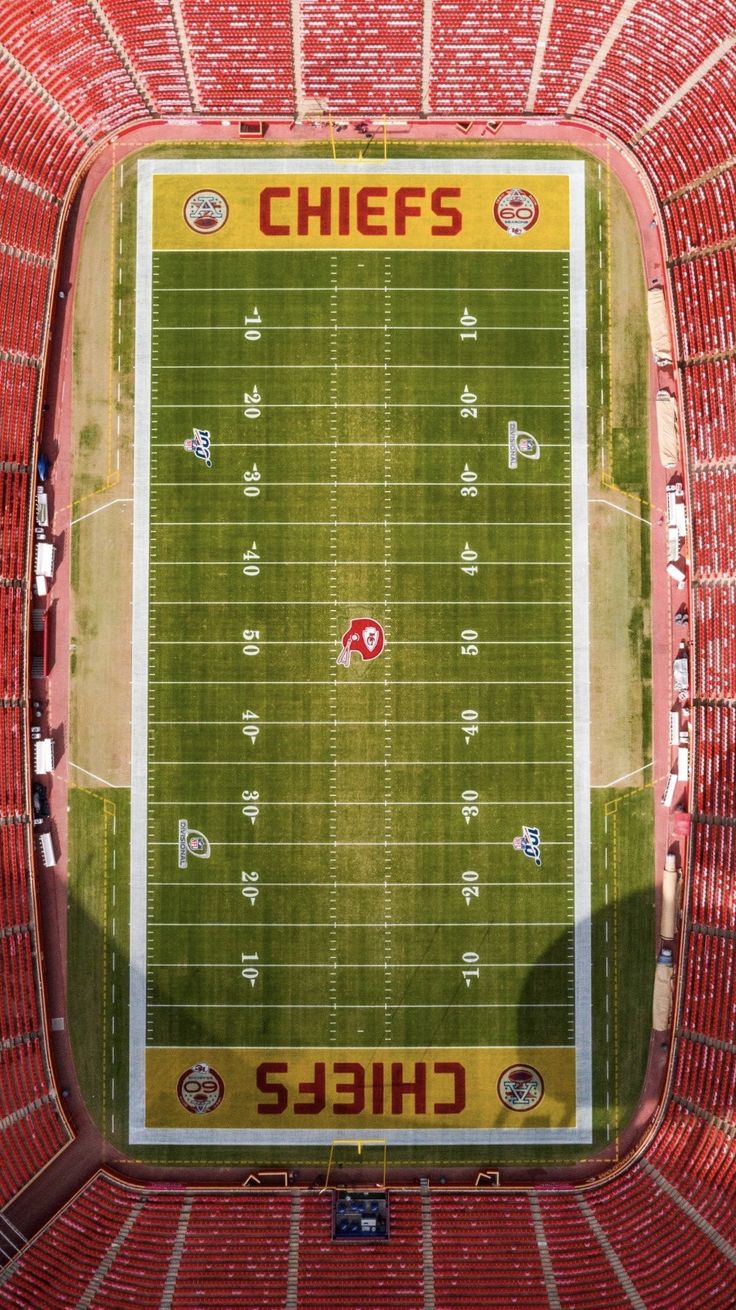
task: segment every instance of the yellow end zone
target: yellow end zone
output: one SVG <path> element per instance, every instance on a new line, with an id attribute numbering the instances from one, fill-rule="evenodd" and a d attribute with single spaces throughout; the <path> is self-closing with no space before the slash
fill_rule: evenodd
<path id="1" fill-rule="evenodd" d="M 464 1049 L 454 1048 L 421 1049 L 226 1048 L 156 1048 L 146 1051 L 146 1128 L 207 1129 L 369 1129 L 472 1129 L 575 1128 L 576 1058 L 573 1048 L 548 1047 Z"/>
<path id="2" fill-rule="evenodd" d="M 569 179 L 568 175 L 432 173 L 417 172 L 325 175 L 316 167 L 314 173 L 160 174 L 153 177 L 153 250 L 344 248 L 353 249 L 567 250 L 569 246 Z"/>

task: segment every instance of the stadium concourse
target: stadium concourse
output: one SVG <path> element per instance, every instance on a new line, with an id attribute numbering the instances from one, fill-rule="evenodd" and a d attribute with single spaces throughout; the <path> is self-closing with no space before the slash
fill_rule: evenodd
<path id="1" fill-rule="evenodd" d="M 362 1307 L 675 1307 L 736 1305 L 735 995 L 736 869 L 734 801 L 736 556 L 733 485 L 736 450 L 734 301 L 736 297 L 736 3 L 705 0 L 696 9 L 684 0 L 545 0 L 489 5 L 483 0 L 377 0 L 367 12 L 352 0 L 133 0 L 14 0 L 0 15 L 0 680 L 0 945 L 3 975 L 0 1032 L 0 1306 L 44 1310 L 60 1307 L 321 1306 Z M 272 139 L 324 139 L 325 127 L 307 122 L 328 107 L 352 135 L 359 121 L 432 139 L 526 134 L 611 147 L 612 158 L 631 159 L 652 187 L 654 228 L 644 239 L 662 243 L 673 309 L 691 535 L 688 583 L 691 696 L 695 733 L 689 845 L 671 1059 L 659 1108 L 624 1160 L 585 1183 L 560 1171 L 525 1189 L 460 1191 L 439 1184 L 391 1191 L 392 1237 L 386 1245 L 342 1248 L 331 1243 L 329 1200 L 303 1188 L 262 1192 L 204 1188 L 113 1160 L 69 1089 L 67 1040 L 48 1018 L 63 979 L 52 877 L 43 874 L 32 834 L 30 604 L 37 458 L 52 438 L 58 341 L 63 334 L 66 233 L 79 183 L 115 137 L 132 130 L 131 143 L 170 138 L 238 139 L 238 121 L 258 122 Z M 51 803 L 59 825 L 64 807 L 61 783 Z"/>

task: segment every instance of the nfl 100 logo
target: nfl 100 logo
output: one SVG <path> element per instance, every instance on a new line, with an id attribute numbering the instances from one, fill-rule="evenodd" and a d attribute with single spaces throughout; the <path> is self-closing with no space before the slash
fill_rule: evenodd
<path id="1" fill-rule="evenodd" d="M 191 438 L 184 439 L 183 446 L 186 451 L 193 454 L 204 463 L 207 468 L 212 468 L 212 458 L 211 453 L 212 447 L 211 432 L 207 430 L 195 427 Z"/>

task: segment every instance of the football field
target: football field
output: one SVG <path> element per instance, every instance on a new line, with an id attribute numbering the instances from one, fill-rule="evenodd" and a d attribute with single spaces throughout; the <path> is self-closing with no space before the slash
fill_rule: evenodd
<path id="1" fill-rule="evenodd" d="M 363 1134 L 404 1143 L 585 1142 L 591 1139 L 590 801 L 584 165 L 573 161 L 402 161 L 355 165 L 293 160 L 251 163 L 156 160 L 139 164 L 136 357 L 131 844 L 130 1141 L 144 1143 L 322 1143 Z"/>

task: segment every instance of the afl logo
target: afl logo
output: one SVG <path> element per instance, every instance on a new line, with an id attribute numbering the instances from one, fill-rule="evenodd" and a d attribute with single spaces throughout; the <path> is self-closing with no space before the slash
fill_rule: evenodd
<path id="1" fill-rule="evenodd" d="M 224 1094 L 224 1083 L 219 1074 L 205 1063 L 198 1063 L 186 1070 L 179 1079 L 177 1086 L 177 1096 L 182 1106 L 191 1113 L 200 1115 L 212 1112 L 220 1105 Z"/>
<path id="2" fill-rule="evenodd" d="M 195 233 L 207 235 L 212 234 L 222 228 L 227 220 L 229 211 L 227 203 L 221 194 L 212 190 L 200 190 L 191 195 L 187 200 L 184 207 L 184 217 L 187 224 Z"/>
<path id="3" fill-rule="evenodd" d="M 498 1080 L 497 1091 L 500 1100 L 508 1109 L 518 1112 L 526 1112 L 538 1106 L 544 1096 L 544 1083 L 539 1071 L 528 1065 L 515 1065 L 505 1069 Z"/>
<path id="4" fill-rule="evenodd" d="M 514 187 L 503 192 L 496 198 L 493 209 L 494 219 L 499 226 L 505 229 L 508 235 L 514 237 L 522 235 L 532 229 L 539 218 L 539 205 L 532 193 L 523 189 Z"/>

